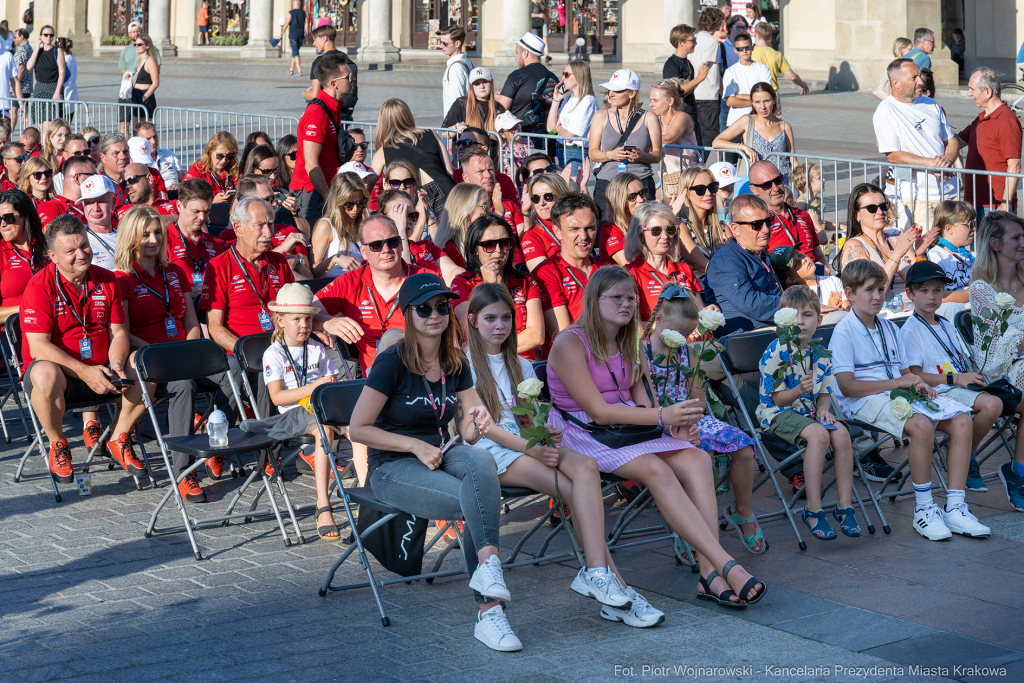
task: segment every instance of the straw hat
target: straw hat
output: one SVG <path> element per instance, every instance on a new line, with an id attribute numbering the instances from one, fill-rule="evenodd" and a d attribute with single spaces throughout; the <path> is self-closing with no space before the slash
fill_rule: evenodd
<path id="1" fill-rule="evenodd" d="M 309 287 L 303 284 L 295 283 L 288 283 L 280 289 L 275 300 L 268 304 L 268 308 L 272 311 L 283 314 L 293 313 L 304 314 L 315 314 L 320 310 L 312 304 L 313 294 Z"/>

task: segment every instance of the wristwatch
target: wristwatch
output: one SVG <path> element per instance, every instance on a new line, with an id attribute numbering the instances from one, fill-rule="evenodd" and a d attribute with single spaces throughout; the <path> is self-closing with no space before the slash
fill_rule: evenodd
<path id="1" fill-rule="evenodd" d="M 947 385 L 952 386 L 954 385 L 954 379 L 955 377 L 954 373 L 947 373 L 946 376 L 946 381 Z"/>

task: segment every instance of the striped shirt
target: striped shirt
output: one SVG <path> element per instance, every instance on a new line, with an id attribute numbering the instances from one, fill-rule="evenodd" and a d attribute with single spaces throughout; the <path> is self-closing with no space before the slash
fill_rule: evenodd
<path id="1" fill-rule="evenodd" d="M 893 323 L 877 316 L 875 329 L 869 331 L 853 311 L 836 325 L 828 348 L 833 352 L 832 360 L 833 374 L 838 377 L 839 373 L 852 372 L 857 380 L 871 380 L 882 381 L 899 377 L 902 373 L 898 345 L 898 329 Z M 844 397 L 837 381 L 835 387 L 836 398 L 847 416 L 852 416 L 872 397 L 852 398 Z"/>

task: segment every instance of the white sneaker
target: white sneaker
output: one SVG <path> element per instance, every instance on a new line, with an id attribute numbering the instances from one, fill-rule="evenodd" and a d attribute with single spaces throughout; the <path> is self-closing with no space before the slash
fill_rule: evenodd
<path id="1" fill-rule="evenodd" d="M 605 605 L 629 610 L 631 601 L 630 597 L 625 593 L 614 574 L 605 568 L 595 568 L 591 569 L 581 568 L 571 584 L 571 589 L 584 596 L 593 598 Z"/>
<path id="2" fill-rule="evenodd" d="M 934 541 L 949 539 L 952 535 L 949 529 L 946 525 L 943 520 L 945 516 L 936 504 L 934 503 L 923 509 L 915 509 L 913 524 L 914 529 L 926 539 Z"/>
<path id="3" fill-rule="evenodd" d="M 502 600 L 507 602 L 511 600 L 510 594 L 503 579 L 500 560 L 497 555 L 493 555 L 475 570 L 470 580 L 469 587 L 484 596 L 496 600 Z"/>
<path id="4" fill-rule="evenodd" d="M 965 503 L 959 503 L 954 506 L 953 510 L 949 512 L 942 510 L 942 520 L 950 532 L 972 537 L 987 537 L 991 535 L 990 529 L 979 522 L 977 517 L 971 513 Z"/>
<path id="5" fill-rule="evenodd" d="M 497 651 L 507 652 L 518 651 L 522 649 L 522 643 L 511 629 L 500 605 L 496 605 L 482 614 L 478 614 L 474 632 L 475 638 L 482 642 L 488 647 Z"/>
<path id="6" fill-rule="evenodd" d="M 645 628 L 654 626 L 663 622 L 665 618 L 664 613 L 656 609 L 642 596 L 631 587 L 627 587 L 624 592 L 631 600 L 631 606 L 622 608 L 607 606 L 602 607 L 601 618 L 612 621 L 621 621 L 628 625 L 639 628 Z"/>

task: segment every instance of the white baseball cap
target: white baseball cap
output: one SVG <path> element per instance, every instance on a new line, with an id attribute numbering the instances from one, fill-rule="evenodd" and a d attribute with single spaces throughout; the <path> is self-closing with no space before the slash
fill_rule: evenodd
<path id="1" fill-rule="evenodd" d="M 468 81 L 471 84 L 481 80 L 485 80 L 489 82 L 493 82 L 493 78 L 489 70 L 486 67 L 480 66 L 473 69 L 469 74 Z"/>
<path id="2" fill-rule="evenodd" d="M 732 163 L 721 161 L 710 166 L 709 168 L 720 187 L 724 187 L 732 185 L 740 180 L 736 167 Z"/>
<path id="3" fill-rule="evenodd" d="M 133 21 L 129 23 L 127 30 L 130 31 L 134 28 L 139 28 L 140 30 L 142 29 L 142 25 L 137 21 Z"/>
<path id="4" fill-rule="evenodd" d="M 495 119 L 495 128 L 498 133 L 504 130 L 510 130 L 523 122 L 513 114 L 511 112 L 505 111 L 498 115 Z"/>
<path id="5" fill-rule="evenodd" d="M 639 76 L 633 71 L 629 69 L 619 69 L 613 73 L 612 78 L 607 82 L 600 85 L 610 91 L 639 90 L 641 86 L 641 82 Z"/>
<path id="6" fill-rule="evenodd" d="M 81 204 L 86 200 L 99 198 L 109 194 L 116 194 L 116 189 L 112 181 L 106 175 L 100 174 L 89 176 L 81 185 L 81 198 L 76 201 L 76 204 Z"/>
<path id="7" fill-rule="evenodd" d="M 366 168 L 361 162 L 355 161 L 349 161 L 341 166 L 338 171 L 338 173 L 353 172 L 357 174 L 362 178 L 366 178 L 368 176 L 373 175 L 373 172 Z"/>
<path id="8" fill-rule="evenodd" d="M 137 163 L 149 166 L 155 166 L 155 162 L 151 153 L 150 142 L 145 138 L 136 136 L 129 139 L 128 144 L 132 163 Z"/>
<path id="9" fill-rule="evenodd" d="M 541 38 L 532 32 L 527 32 L 516 44 L 520 47 L 538 56 L 542 56 L 546 45 Z"/>

